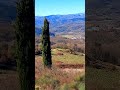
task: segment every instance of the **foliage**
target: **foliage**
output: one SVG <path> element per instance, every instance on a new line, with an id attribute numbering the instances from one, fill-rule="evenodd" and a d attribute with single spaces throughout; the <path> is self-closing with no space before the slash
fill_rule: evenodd
<path id="1" fill-rule="evenodd" d="M 34 59 L 33 54 L 34 56 L 34 51 L 32 47 L 34 47 L 34 36 L 35 38 L 34 33 L 34 26 L 33 28 L 34 22 L 34 11 L 33 0 L 19 0 L 17 3 L 17 16 L 15 26 L 16 42 L 16 55 L 17 65 L 17 69 L 19 74 L 19 78 L 21 87 L 21 90 L 33 90 L 34 88 L 34 73 L 35 73 L 33 69 L 30 67 L 35 67 L 34 64 Z"/>
<path id="2" fill-rule="evenodd" d="M 61 90 L 70 90 L 70 88 L 68 84 L 63 84 L 60 89 Z"/>
<path id="3" fill-rule="evenodd" d="M 45 89 L 43 90 L 47 89 L 47 85 L 48 86 L 51 88 L 53 89 L 51 90 L 56 90 L 59 85 L 60 82 L 58 82 L 60 81 L 54 78 L 50 75 L 45 75 L 41 77 L 36 81 L 36 84 L 40 85 L 42 89 Z"/>
<path id="4" fill-rule="evenodd" d="M 51 51 L 50 42 L 49 29 L 49 23 L 45 17 L 44 24 L 44 25 L 42 33 L 42 53 L 44 65 L 46 67 L 51 68 L 52 63 L 51 58 Z"/>

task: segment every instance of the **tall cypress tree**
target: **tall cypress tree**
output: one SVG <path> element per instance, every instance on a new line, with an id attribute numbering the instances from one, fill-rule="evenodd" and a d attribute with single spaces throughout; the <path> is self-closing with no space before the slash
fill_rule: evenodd
<path id="1" fill-rule="evenodd" d="M 34 30 L 35 32 L 34 24 L 35 20 L 34 19 L 34 0 L 19 0 L 17 3 L 17 13 L 15 29 L 16 37 L 16 54 L 17 68 L 19 76 L 20 84 L 21 86 L 21 90 L 34 90 L 35 88 L 34 89 L 35 83 L 35 76 L 34 78 L 35 72 L 34 68 L 35 66 L 35 61 L 34 50 L 36 50 L 32 47 L 35 47 L 35 42 L 34 44 L 35 39 Z"/>
<path id="2" fill-rule="evenodd" d="M 49 23 L 47 19 L 45 17 L 44 22 L 44 27 L 42 29 L 42 53 L 44 65 L 46 67 L 51 68 L 52 63 L 51 56 L 51 52 L 50 41 L 49 28 Z"/>

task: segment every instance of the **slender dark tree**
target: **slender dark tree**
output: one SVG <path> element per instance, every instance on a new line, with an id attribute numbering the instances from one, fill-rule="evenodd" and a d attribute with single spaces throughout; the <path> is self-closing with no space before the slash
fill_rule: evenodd
<path id="1" fill-rule="evenodd" d="M 44 27 L 42 29 L 42 40 L 41 38 L 42 42 L 42 53 L 44 65 L 46 67 L 51 68 L 52 65 L 51 54 L 50 39 L 49 28 L 49 23 L 47 19 L 45 17 L 44 22 Z"/>
<path id="2" fill-rule="evenodd" d="M 34 25 L 34 0 L 19 0 L 17 3 L 17 14 L 15 26 L 16 40 L 16 54 L 17 68 L 19 76 L 20 84 L 21 86 L 21 90 L 35 90 L 34 85 L 35 87 L 35 69 L 34 71 L 35 65 L 35 59 L 34 52 L 35 42 L 34 44 L 35 39 L 34 30 L 35 32 Z"/>

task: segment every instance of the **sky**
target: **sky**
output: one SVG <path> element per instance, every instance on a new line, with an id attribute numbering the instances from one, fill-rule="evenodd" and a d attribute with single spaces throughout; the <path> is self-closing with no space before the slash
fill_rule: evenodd
<path id="1" fill-rule="evenodd" d="M 52 15 L 56 15 L 60 14 L 61 15 L 72 14 L 81 13 L 85 13 L 85 0 L 35 0 L 35 16 L 45 16 Z"/>

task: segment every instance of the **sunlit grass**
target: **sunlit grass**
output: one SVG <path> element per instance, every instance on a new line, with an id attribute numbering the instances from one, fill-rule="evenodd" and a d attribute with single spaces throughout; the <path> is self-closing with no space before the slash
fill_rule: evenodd
<path id="1" fill-rule="evenodd" d="M 66 53 L 67 49 L 52 49 L 52 59 L 53 63 L 55 63 L 59 61 L 64 63 L 67 64 L 84 64 L 85 62 L 85 56 L 82 55 L 82 53 L 76 54 L 78 55 L 71 54 L 67 52 Z M 42 60 L 42 56 L 37 56 L 36 59 L 41 60 Z M 56 55 L 59 53 L 64 54 L 62 55 Z"/>
<path id="2" fill-rule="evenodd" d="M 69 73 L 59 69 L 59 68 L 53 65 L 52 70 L 50 70 L 44 69 L 43 65 L 42 56 L 36 56 L 36 86 L 40 88 L 40 90 L 46 89 L 49 88 L 49 90 L 75 90 L 77 88 L 79 90 L 85 90 L 85 86 L 84 79 L 85 72 L 84 71 L 82 72 L 76 72 L 72 70 Z M 68 52 L 68 49 L 63 49 L 58 48 L 50 50 L 52 51 L 52 60 L 53 64 L 56 64 L 57 61 L 61 62 L 65 64 L 84 64 L 85 62 L 85 56 L 82 55 L 82 53 L 78 53 L 77 55 L 71 54 Z"/>
<path id="3" fill-rule="evenodd" d="M 52 56 L 53 62 L 60 61 L 67 64 L 83 64 L 85 61 L 85 56 L 77 55 L 75 55 L 67 53 L 63 53 L 63 55 L 54 55 Z"/>

